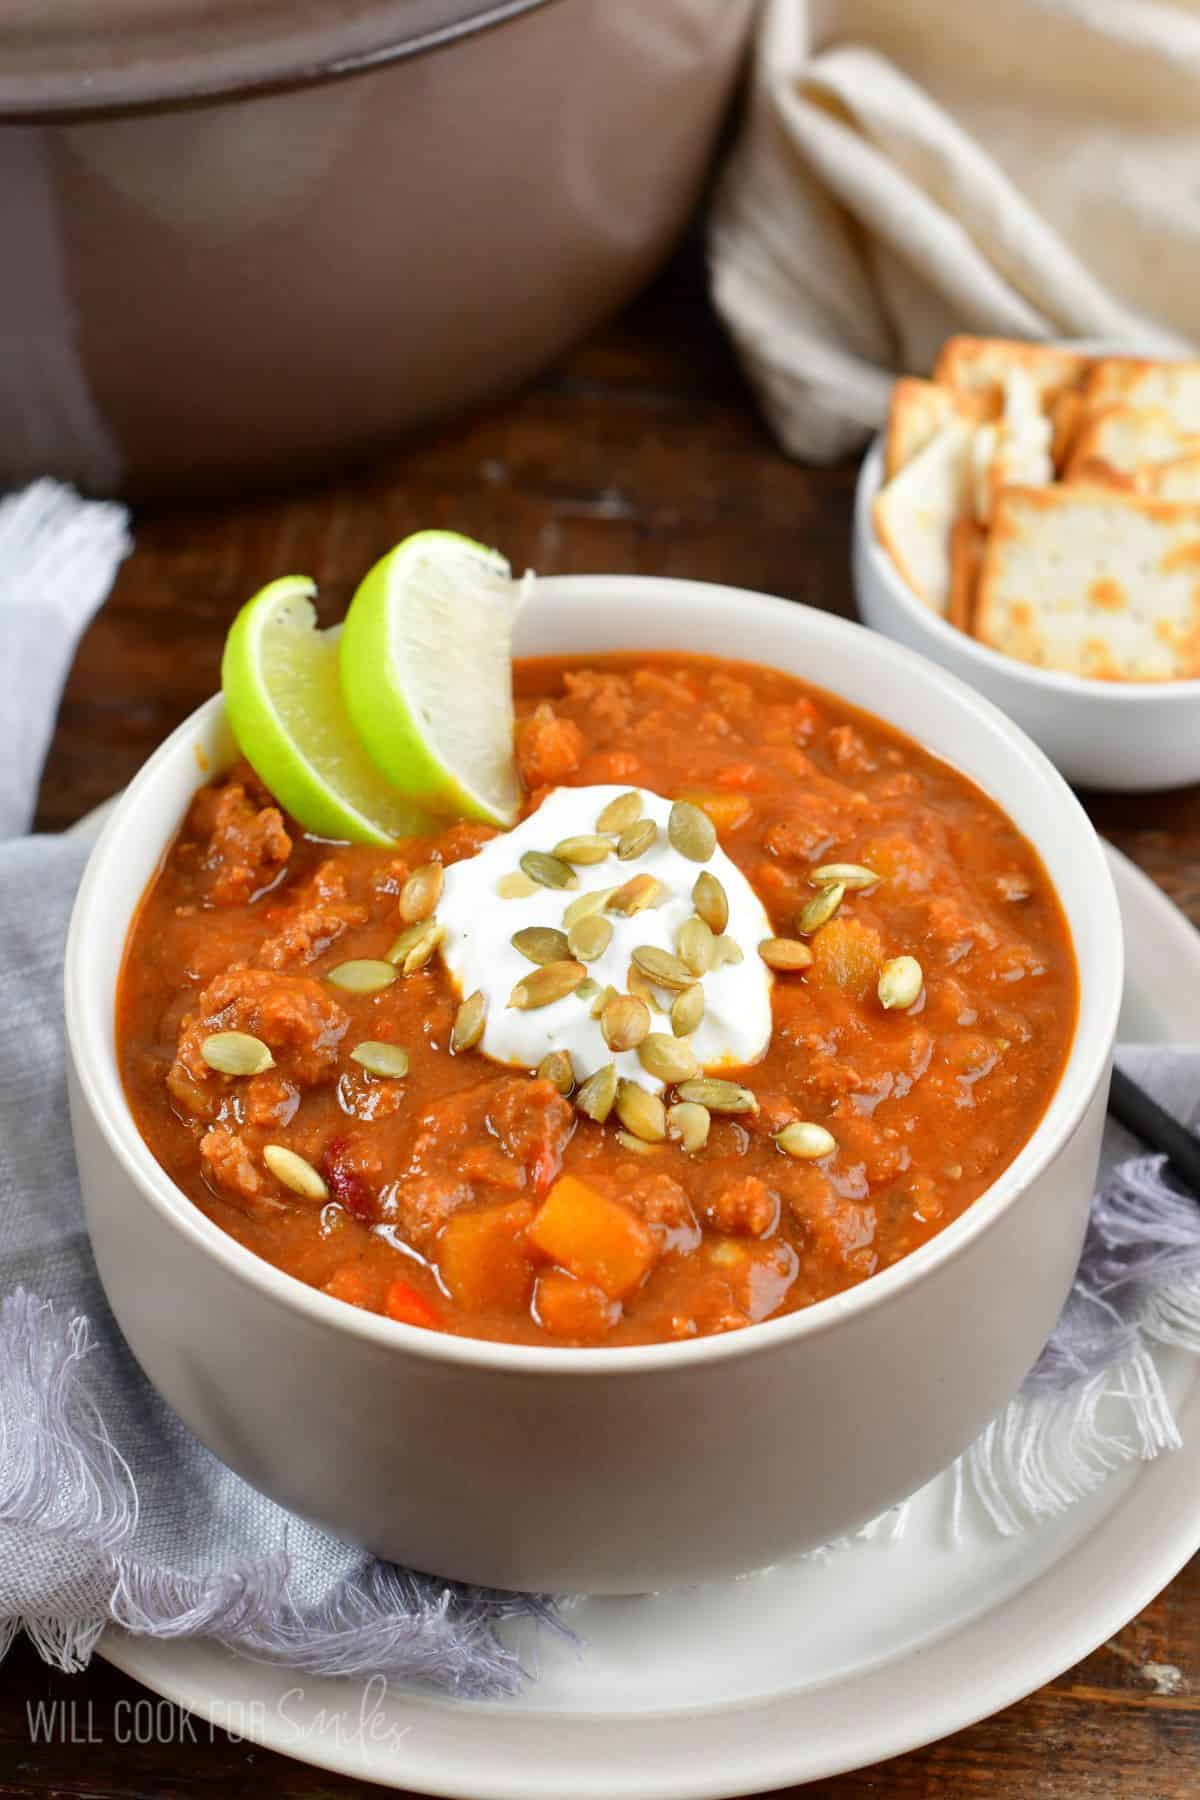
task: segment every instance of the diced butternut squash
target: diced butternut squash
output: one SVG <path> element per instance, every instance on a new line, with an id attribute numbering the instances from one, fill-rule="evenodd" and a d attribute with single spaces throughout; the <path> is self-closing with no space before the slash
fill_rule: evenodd
<path id="1" fill-rule="evenodd" d="M 901 893 L 921 893 L 928 889 L 933 873 L 928 854 L 909 838 L 898 833 L 863 844 L 852 858 L 871 868 L 895 891 Z"/>
<path id="2" fill-rule="evenodd" d="M 455 1214 L 446 1224 L 438 1241 L 437 1259 L 441 1278 L 457 1302 L 474 1311 L 488 1308 L 521 1309 L 527 1302 L 533 1285 L 533 1271 L 524 1239 L 534 1215 L 533 1203 L 525 1200 Z"/>
<path id="3" fill-rule="evenodd" d="M 383 1309 L 387 1317 L 397 1321 L 426 1328 L 439 1329 L 441 1324 L 440 1316 L 433 1306 L 408 1282 L 399 1277 L 390 1283 L 385 1295 Z"/>
<path id="4" fill-rule="evenodd" d="M 621 1305 L 596 1286 L 579 1281 L 559 1268 L 546 1271 L 539 1279 L 535 1290 L 534 1309 L 542 1328 L 556 1338 L 595 1339 L 607 1333 L 621 1316 Z"/>
<path id="5" fill-rule="evenodd" d="M 852 917 L 836 917 L 816 932 L 810 941 L 814 959 L 813 972 L 825 986 L 837 987 L 861 1001 L 874 989 L 884 957 L 882 942 L 874 928 Z"/>
<path id="6" fill-rule="evenodd" d="M 708 816 L 719 832 L 735 830 L 749 820 L 753 811 L 753 804 L 743 792 L 691 788 L 682 790 L 678 797 L 700 807 Z"/>
<path id="7" fill-rule="evenodd" d="M 619 1299 L 635 1290 L 647 1276 L 658 1252 L 654 1234 L 629 1208 L 590 1187 L 574 1176 L 564 1175 L 555 1182 L 528 1233 L 530 1243 L 540 1254 L 584 1282 L 591 1282 L 611 1298 Z"/>

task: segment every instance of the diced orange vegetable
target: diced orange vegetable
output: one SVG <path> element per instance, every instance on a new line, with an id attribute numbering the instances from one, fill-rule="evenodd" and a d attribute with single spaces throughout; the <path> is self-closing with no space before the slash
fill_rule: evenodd
<path id="1" fill-rule="evenodd" d="M 372 1283 L 364 1270 L 356 1263 L 347 1263 L 338 1268 L 324 1284 L 322 1291 L 334 1297 L 361 1308 L 370 1309 L 372 1305 Z"/>
<path id="2" fill-rule="evenodd" d="M 536 1315 L 543 1329 L 555 1337 L 595 1339 L 610 1330 L 621 1316 L 620 1302 L 611 1299 L 598 1287 L 578 1281 L 562 1270 L 554 1269 L 544 1273 L 538 1280 L 534 1302 Z"/>
<path id="3" fill-rule="evenodd" d="M 555 1182 L 528 1233 L 530 1243 L 544 1256 L 584 1282 L 592 1282 L 608 1296 L 619 1299 L 637 1289 L 648 1273 L 657 1255 L 657 1243 L 651 1230 L 627 1207 L 592 1188 L 574 1176 L 564 1175 Z"/>
<path id="4" fill-rule="evenodd" d="M 553 786 L 562 783 L 577 769 L 584 752 L 586 741 L 578 725 L 571 719 L 558 716 L 548 702 L 542 702 L 531 715 L 517 723 L 515 735 L 516 760 L 525 786 L 531 788 L 544 785 Z"/>
<path id="5" fill-rule="evenodd" d="M 439 1329 L 441 1325 L 440 1315 L 411 1284 L 397 1277 L 389 1284 L 384 1301 L 384 1311 L 388 1317 L 396 1321 L 427 1328 Z"/>
<path id="6" fill-rule="evenodd" d="M 825 986 L 835 986 L 861 1000 L 866 998 L 876 985 L 883 960 L 883 946 L 876 929 L 851 917 L 835 917 L 817 932 L 810 941 L 814 959 L 813 970 Z"/>
<path id="7" fill-rule="evenodd" d="M 746 823 L 752 815 L 753 805 L 746 795 L 735 791 L 717 791 L 706 789 L 685 789 L 680 791 L 679 798 L 690 802 L 701 808 L 710 818 L 718 831 L 731 831 Z"/>
<path id="8" fill-rule="evenodd" d="M 446 1224 L 439 1239 L 437 1259 L 443 1281 L 458 1303 L 475 1311 L 486 1308 L 520 1309 L 526 1304 L 533 1284 L 533 1271 L 525 1245 L 525 1233 L 534 1215 L 533 1203 L 525 1200 L 455 1214 Z"/>
<path id="9" fill-rule="evenodd" d="M 762 780 L 762 771 L 759 766 L 753 763 L 739 763 L 725 766 L 717 772 L 715 779 L 718 785 L 725 789 L 741 789 L 760 785 Z"/>

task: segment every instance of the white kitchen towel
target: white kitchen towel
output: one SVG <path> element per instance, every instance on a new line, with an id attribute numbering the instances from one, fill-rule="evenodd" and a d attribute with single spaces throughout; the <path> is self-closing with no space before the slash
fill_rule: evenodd
<path id="1" fill-rule="evenodd" d="M 5 743 L 0 756 L 0 841 L 26 831 L 33 816 L 39 776 L 54 725 L 60 694 L 80 636 L 109 592 L 119 564 L 131 547 L 126 510 L 117 504 L 86 501 L 58 482 L 46 478 L 0 500 L 0 713 Z"/>
<path id="2" fill-rule="evenodd" d="M 745 123 L 718 190 L 710 227 L 711 290 L 782 446 L 796 456 L 825 461 L 856 449 L 882 423 L 895 374 L 928 372 L 941 341 L 957 331 L 1027 338 L 1105 338 L 1149 354 L 1181 354 L 1200 334 L 1200 0 L 902 0 L 766 0 Z"/>

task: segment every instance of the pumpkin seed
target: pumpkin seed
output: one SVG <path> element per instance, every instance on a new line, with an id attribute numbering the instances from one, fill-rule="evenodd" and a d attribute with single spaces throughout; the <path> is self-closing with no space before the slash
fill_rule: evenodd
<path id="1" fill-rule="evenodd" d="M 611 892 L 606 902 L 606 910 L 615 912 L 624 916 L 631 916 L 637 912 L 660 904 L 669 894 L 664 884 L 649 874 L 639 873 L 624 884 Z"/>
<path id="2" fill-rule="evenodd" d="M 600 987 L 591 983 L 596 995 L 590 1008 L 590 1016 L 594 1019 L 599 1019 L 602 1015 L 606 1006 L 618 995 L 618 990 L 610 984 Z M 582 983 L 580 989 L 576 992 L 582 992 Z"/>
<path id="3" fill-rule="evenodd" d="M 615 1106 L 618 1119 L 633 1136 L 645 1142 L 656 1143 L 664 1141 L 666 1136 L 666 1115 L 664 1102 L 634 1081 L 620 1080 L 617 1087 Z"/>
<path id="4" fill-rule="evenodd" d="M 396 981 L 397 973 L 390 960 L 353 959 L 340 964 L 326 973 L 326 980 L 349 993 L 366 995 L 381 991 Z"/>
<path id="5" fill-rule="evenodd" d="M 387 961 L 400 967 L 403 974 L 411 974 L 425 965 L 445 936 L 445 927 L 431 919 L 410 926 L 399 935 L 387 952 Z"/>
<path id="6" fill-rule="evenodd" d="M 600 1016 L 601 1031 L 609 1048 L 616 1052 L 632 1050 L 638 1047 L 647 1036 L 651 1022 L 649 1009 L 642 999 L 626 994 L 618 994 L 608 1001 Z"/>
<path id="7" fill-rule="evenodd" d="M 677 1037 L 689 1037 L 699 1026 L 705 1010 L 705 995 L 701 983 L 696 983 L 676 996 L 671 1006 L 670 1015 L 672 1030 Z"/>
<path id="8" fill-rule="evenodd" d="M 668 1084 L 694 1079 L 701 1074 L 701 1066 L 688 1040 L 670 1034 L 654 1032 L 644 1037 L 638 1048 L 638 1059 L 648 1073 Z"/>
<path id="9" fill-rule="evenodd" d="M 919 998 L 924 983 L 923 970 L 918 960 L 910 955 L 903 955 L 884 963 L 878 979 L 877 992 L 881 1005 L 887 1010 L 908 1010 Z"/>
<path id="10" fill-rule="evenodd" d="M 604 1123 L 610 1115 L 616 1098 L 618 1081 L 615 1065 L 610 1062 L 593 1073 L 581 1084 L 575 1097 L 576 1108 L 586 1116 L 598 1123 Z"/>
<path id="11" fill-rule="evenodd" d="M 687 801 L 676 801 L 672 807 L 668 823 L 668 835 L 670 843 L 681 855 L 694 862 L 707 862 L 716 848 L 716 830 L 711 818 L 699 807 Z"/>
<path id="12" fill-rule="evenodd" d="M 482 991 L 477 990 L 461 1002 L 456 1012 L 451 1035 L 451 1051 L 456 1054 L 475 1047 L 479 1043 L 484 1031 L 487 1012 L 487 1001 Z"/>
<path id="13" fill-rule="evenodd" d="M 820 1160 L 834 1153 L 837 1147 L 836 1138 L 824 1127 L 811 1121 L 793 1121 L 776 1134 L 775 1141 L 779 1148 L 794 1159 L 803 1160 Z"/>
<path id="14" fill-rule="evenodd" d="M 572 960 L 560 960 L 537 968 L 515 985 L 508 999 L 508 1007 L 523 1010 L 537 1009 L 554 1003 L 572 993 L 587 976 L 583 965 Z"/>
<path id="15" fill-rule="evenodd" d="M 660 1143 L 645 1141 L 622 1129 L 618 1129 L 615 1134 L 616 1141 L 625 1149 L 643 1156 L 650 1156 L 659 1154 L 661 1148 Z"/>
<path id="16" fill-rule="evenodd" d="M 565 941 L 570 955 L 580 961 L 587 963 L 597 960 L 609 947 L 614 932 L 611 923 L 603 914 L 593 913 L 576 922 L 568 933 Z"/>
<path id="17" fill-rule="evenodd" d="M 567 935 L 554 927 L 530 926 L 517 931 L 512 935 L 510 942 L 519 953 L 529 961 L 540 966 L 564 960 L 569 956 Z"/>
<path id="18" fill-rule="evenodd" d="M 537 893 L 540 885 L 522 871 L 516 870 L 504 875 L 497 881 L 496 890 L 501 897 L 506 899 L 525 898 Z"/>
<path id="19" fill-rule="evenodd" d="M 575 998 L 584 1001 L 589 1001 L 600 992 L 600 984 L 590 977 L 584 980 L 575 991 Z"/>
<path id="20" fill-rule="evenodd" d="M 711 871 L 704 870 L 698 876 L 692 890 L 692 899 L 697 913 L 717 936 L 725 932 L 728 924 L 729 914 L 728 898 L 722 883 Z"/>
<path id="21" fill-rule="evenodd" d="M 380 1078 L 401 1078 L 409 1073 L 410 1060 L 408 1052 L 397 1045 L 381 1041 L 365 1040 L 357 1045 L 350 1053 L 351 1058 L 370 1074 Z"/>
<path id="22" fill-rule="evenodd" d="M 777 937 L 763 940 L 759 945 L 759 954 L 764 963 L 773 970 L 785 972 L 808 968 L 813 963 L 813 954 L 809 947 L 798 939 Z"/>
<path id="23" fill-rule="evenodd" d="M 706 1077 L 680 1084 L 677 1090 L 680 1100 L 704 1105 L 711 1111 L 723 1113 L 753 1113 L 758 1111 L 758 1100 L 750 1090 L 728 1081 Z"/>
<path id="24" fill-rule="evenodd" d="M 830 920 L 839 909 L 846 892 L 844 884 L 837 882 L 822 888 L 798 910 L 795 922 L 797 931 L 802 935 L 810 935 Z"/>
<path id="25" fill-rule="evenodd" d="M 628 968 L 626 976 L 626 986 L 629 993 L 644 1001 L 652 1013 L 662 1013 L 665 1009 L 659 993 L 653 985 L 632 962 Z"/>
<path id="26" fill-rule="evenodd" d="M 569 889 L 577 887 L 578 879 L 568 864 L 555 856 L 538 850 L 528 850 L 520 857 L 520 866 L 523 872 L 541 886 L 556 889 Z"/>
<path id="27" fill-rule="evenodd" d="M 580 835 L 563 839 L 554 847 L 553 855 L 567 864 L 590 865 L 602 862 L 612 853 L 613 846 L 608 838 L 597 835 Z"/>
<path id="28" fill-rule="evenodd" d="M 694 1154 L 703 1149 L 707 1143 L 711 1122 L 711 1115 L 706 1107 L 695 1102 L 678 1102 L 667 1109 L 667 1131 L 669 1139 L 678 1140 L 686 1153 Z"/>
<path id="29" fill-rule="evenodd" d="M 584 892 L 567 905 L 563 914 L 563 926 L 568 930 L 580 920 L 603 910 L 609 898 L 615 890 L 610 887 Z"/>
<path id="30" fill-rule="evenodd" d="M 205 1063 L 216 1072 L 231 1076 L 253 1076 L 274 1067 L 274 1059 L 268 1046 L 256 1036 L 236 1031 L 223 1031 L 206 1036 L 200 1047 L 200 1053 Z"/>
<path id="31" fill-rule="evenodd" d="M 315 1201 L 326 1201 L 329 1197 L 329 1192 L 325 1182 L 315 1168 L 303 1158 L 287 1147 L 273 1144 L 264 1147 L 263 1160 L 268 1169 L 282 1185 L 304 1198 Z"/>
<path id="32" fill-rule="evenodd" d="M 595 820 L 596 831 L 618 835 L 640 818 L 643 802 L 641 792 L 631 791 L 615 798 L 606 805 Z"/>
<path id="33" fill-rule="evenodd" d="M 837 884 L 849 891 L 861 890 L 879 884 L 881 877 L 867 866 L 850 863 L 823 865 L 811 871 L 809 879 L 813 886 L 827 886 Z"/>
<path id="34" fill-rule="evenodd" d="M 692 915 L 680 928 L 677 939 L 677 948 L 679 956 L 695 976 L 704 976 L 712 967 L 713 961 L 714 935 L 709 925 L 697 915 Z"/>
<path id="35" fill-rule="evenodd" d="M 658 947 L 649 945 L 636 946 L 632 953 L 633 964 L 650 980 L 663 987 L 670 989 L 684 989 L 693 985 L 695 977 L 692 969 L 681 959 Z"/>
<path id="36" fill-rule="evenodd" d="M 654 845 L 658 834 L 658 827 L 654 820 L 641 817 L 620 834 L 617 845 L 617 856 L 621 861 L 633 860 L 645 853 Z"/>
<path id="37" fill-rule="evenodd" d="M 423 922 L 433 914 L 442 894 L 444 882 L 444 867 L 438 863 L 429 863 L 415 870 L 404 883 L 399 898 L 400 917 L 407 923 Z"/>
<path id="38" fill-rule="evenodd" d="M 538 1079 L 549 1081 L 561 1095 L 569 1095 L 574 1087 L 574 1071 L 570 1056 L 567 1052 L 555 1050 L 548 1053 L 538 1065 L 535 1073 Z"/>
<path id="39" fill-rule="evenodd" d="M 713 968 L 717 969 L 725 965 L 739 965 L 744 959 L 744 954 L 739 944 L 727 934 L 722 934 L 714 939 L 713 950 Z"/>

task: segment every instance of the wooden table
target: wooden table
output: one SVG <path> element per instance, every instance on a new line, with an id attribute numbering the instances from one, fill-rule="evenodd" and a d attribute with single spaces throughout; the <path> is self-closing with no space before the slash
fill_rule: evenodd
<path id="1" fill-rule="evenodd" d="M 121 787 L 170 728 L 217 687 L 221 639 L 238 604 L 269 576 L 303 570 L 319 580 L 325 618 L 339 617 L 360 575 L 385 548 L 419 525 L 455 526 L 502 547 L 515 564 L 545 572 L 626 571 L 727 581 L 851 613 L 848 542 L 854 466 L 805 469 L 775 452 L 705 303 L 700 259 L 692 247 L 636 307 L 528 389 L 370 469 L 311 490 L 206 510 L 177 508 L 138 520 L 137 549 L 80 649 L 46 769 L 38 823 L 59 829 Z M 1002 1715 L 910 1757 L 804 1790 L 816 1800 L 987 1795 L 992 1800 L 1194 1800 L 1200 1793 L 1200 1558 L 1139 1619 L 1075 1670 Z M 117 1725 L 141 1690 L 99 1662 L 83 1677 L 59 1677 L 19 1646 L 5 1663 L 0 1711 L 0 1795 L 213 1796 L 344 1796 L 357 1787 L 199 1728 L 164 1730 L 158 1743 L 119 1743 Z M 1096 823 L 1200 923 L 1200 788 L 1173 795 L 1086 798 Z M 30 1745 L 26 1705 L 50 1697 L 75 1701 L 73 1719 L 98 1742 Z"/>

